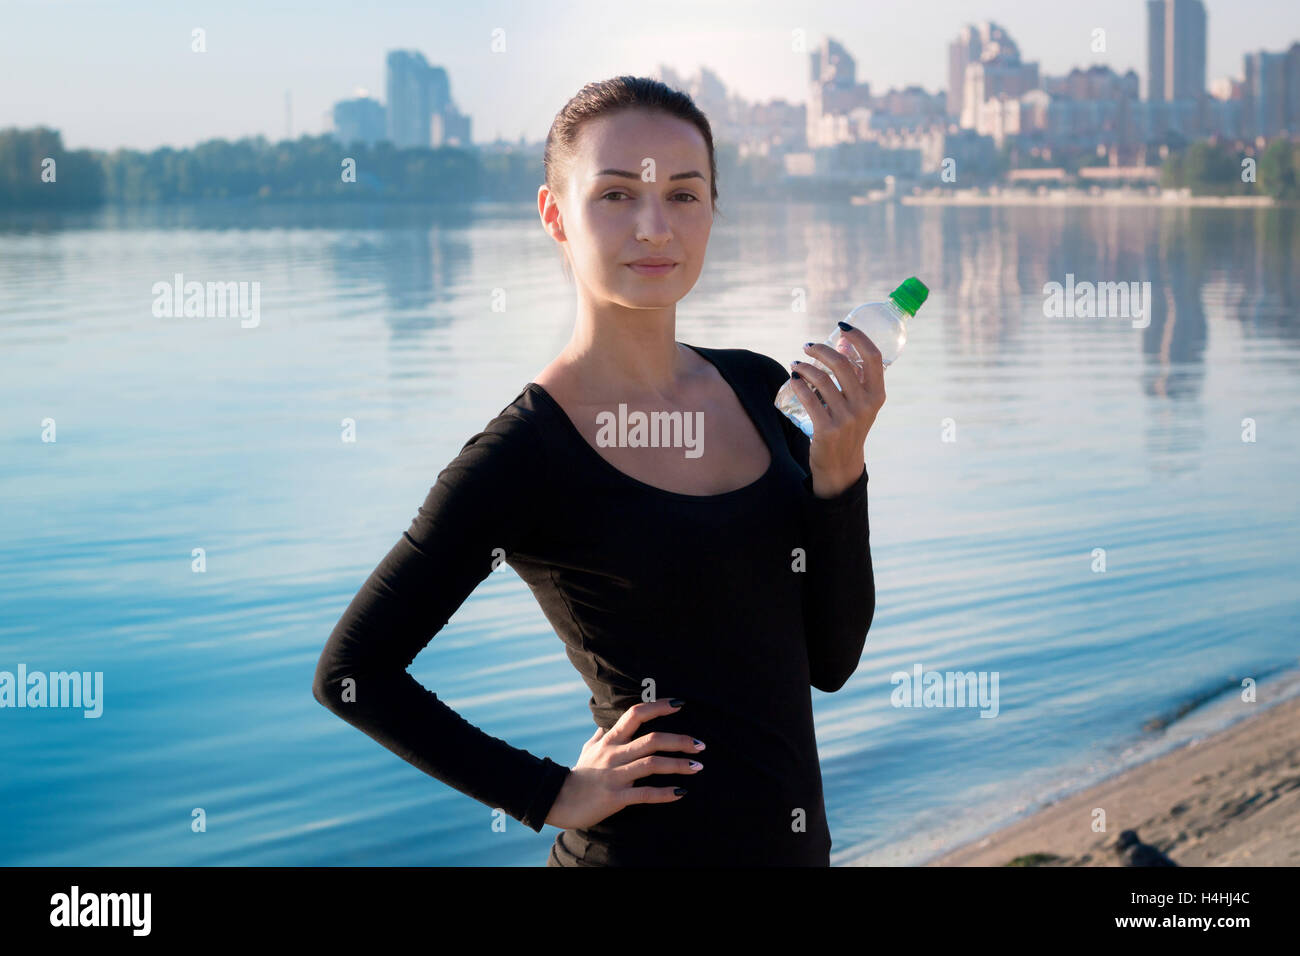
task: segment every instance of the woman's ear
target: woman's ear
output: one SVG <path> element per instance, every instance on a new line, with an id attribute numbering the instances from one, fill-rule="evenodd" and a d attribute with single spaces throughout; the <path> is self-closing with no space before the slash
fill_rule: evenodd
<path id="1" fill-rule="evenodd" d="M 538 208 L 541 221 L 548 234 L 558 241 L 565 241 L 562 219 L 558 203 L 555 196 L 546 185 L 540 185 L 538 193 Z"/>
<path id="2" fill-rule="evenodd" d="M 568 281 L 573 282 L 573 275 L 564 243 L 566 242 L 560 210 L 555 196 L 545 184 L 539 186 L 538 197 L 538 210 L 542 223 L 548 234 L 556 241 L 559 248 L 563 273 Z"/>

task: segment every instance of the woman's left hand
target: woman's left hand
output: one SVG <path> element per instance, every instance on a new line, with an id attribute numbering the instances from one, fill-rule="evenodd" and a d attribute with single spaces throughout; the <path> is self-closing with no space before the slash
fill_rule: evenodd
<path id="1" fill-rule="evenodd" d="M 861 367 L 846 355 L 822 343 L 805 344 L 804 351 L 830 368 L 843 388 L 837 388 L 830 376 L 813 364 L 799 362 L 792 367 L 801 377 L 792 379 L 792 387 L 810 415 L 814 429 L 809 452 L 809 462 L 814 493 L 821 498 L 835 497 L 857 481 L 865 468 L 864 446 L 866 437 L 885 401 L 884 371 L 881 353 L 861 329 L 843 331 L 841 342 L 851 345 L 863 359 Z"/>

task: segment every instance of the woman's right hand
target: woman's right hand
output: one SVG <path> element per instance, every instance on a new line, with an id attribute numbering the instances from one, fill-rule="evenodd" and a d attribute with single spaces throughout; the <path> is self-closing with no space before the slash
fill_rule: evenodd
<path id="1" fill-rule="evenodd" d="M 590 827 L 630 804 L 672 802 L 683 798 L 672 787 L 633 786 L 633 781 L 656 773 L 693 774 L 702 769 L 702 765 L 691 759 L 655 755 L 657 751 L 681 751 L 695 753 L 702 749 L 690 736 L 664 732 L 652 732 L 633 739 L 634 734 L 645 721 L 680 710 L 667 699 L 635 704 L 626 710 L 608 732 L 599 727 L 584 745 L 576 766 L 571 769 L 544 823 L 565 829 Z"/>

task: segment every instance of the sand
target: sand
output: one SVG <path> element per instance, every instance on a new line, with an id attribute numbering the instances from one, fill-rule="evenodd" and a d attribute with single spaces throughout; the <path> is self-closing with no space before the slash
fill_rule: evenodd
<path id="1" fill-rule="evenodd" d="M 959 847 L 926 864 L 932 866 L 1001 866 L 1034 854 L 1053 854 L 1057 860 L 1023 860 L 1016 865 L 1077 866 L 1118 866 L 1121 861 L 1112 848 L 1121 830 L 1136 829 L 1141 840 L 1158 848 L 1181 866 L 1300 866 L 1300 695 L 1271 706 L 1207 738 L 1196 741 L 1047 806 L 1031 816 L 972 843 Z M 1106 833 L 1092 832 L 1092 811 L 1099 806 L 1106 811 Z"/>

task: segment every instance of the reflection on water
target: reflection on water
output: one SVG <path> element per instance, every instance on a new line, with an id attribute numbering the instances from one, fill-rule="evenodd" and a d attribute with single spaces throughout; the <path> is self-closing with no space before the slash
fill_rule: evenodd
<path id="1" fill-rule="evenodd" d="M 98 721 L 55 710 L 3 711 L 0 862 L 15 864 L 543 864 L 553 833 L 492 829 L 489 810 L 423 775 L 322 709 L 309 694 L 316 655 L 349 599 L 407 525 L 441 467 L 565 345 L 574 313 L 555 249 L 529 206 L 236 205 L 0 216 L 0 445 L 6 533 L 0 541 L 0 668 L 103 670 L 106 704 Z M 697 345 L 752 348 L 786 362 L 851 309 L 917 274 L 930 288 L 867 444 L 878 610 L 858 674 L 838 694 L 814 694 L 835 861 L 912 862 L 1067 781 L 1081 784 L 1135 747 L 1177 740 L 1182 720 L 1153 741 L 1142 725 L 1210 683 L 1295 663 L 1297 546 L 1297 234 L 1295 210 L 732 205 L 724 197 L 699 284 L 678 306 L 678 339 Z M 515 744 L 572 764 L 591 729 L 585 690 L 525 585 L 505 566 L 481 585 L 410 670 L 478 725 Z M 259 281 L 262 324 L 251 331 L 226 318 L 155 319 L 150 287 L 179 273 L 202 282 Z M 890 674 L 924 669 L 1000 672 L 999 718 L 970 711 L 892 708 Z M 1044 310 L 1045 283 L 1150 282 L 1149 326 L 1125 317 L 1053 318 Z M 210 821 L 204 834 L 189 829 L 198 806 Z M 40 441 L 45 420 L 57 422 L 57 442 Z M 343 420 L 355 422 L 357 442 L 340 441 Z M 201 546 L 208 569 L 190 570 Z"/>

